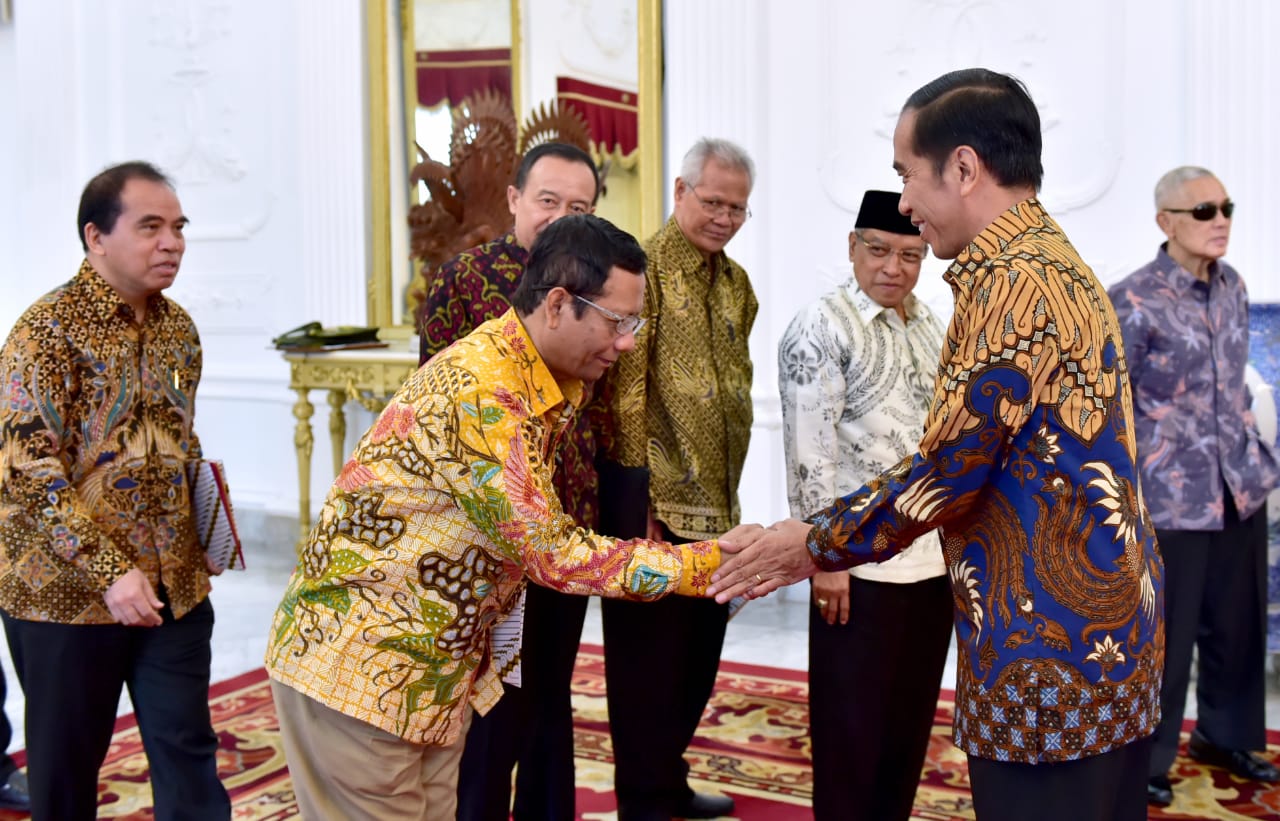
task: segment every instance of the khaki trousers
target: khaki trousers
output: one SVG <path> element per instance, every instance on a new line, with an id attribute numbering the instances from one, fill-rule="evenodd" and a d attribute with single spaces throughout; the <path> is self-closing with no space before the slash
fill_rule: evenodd
<path id="1" fill-rule="evenodd" d="M 399 821 L 452 821 L 456 817 L 458 768 L 466 734 L 465 724 L 459 741 L 447 747 L 427 746 L 413 743 L 330 708 L 317 701 L 273 680 L 271 685 L 290 774 L 301 817 L 318 821 Z"/>

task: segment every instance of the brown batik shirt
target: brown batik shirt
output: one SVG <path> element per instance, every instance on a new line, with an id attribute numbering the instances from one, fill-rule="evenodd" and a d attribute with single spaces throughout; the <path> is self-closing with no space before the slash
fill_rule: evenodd
<path id="1" fill-rule="evenodd" d="M 747 340 L 759 306 L 745 270 L 721 251 L 706 262 L 672 219 L 644 245 L 649 260 L 644 313 L 652 320 L 637 336 L 635 349 L 622 354 L 606 376 L 610 423 L 601 429 L 608 458 L 628 467 L 648 467 L 651 513 L 674 533 L 688 539 L 710 539 L 735 527 L 740 519 L 738 489 L 754 416 L 750 392 L 753 372 Z"/>
<path id="2" fill-rule="evenodd" d="M 73 624 L 115 624 L 102 596 L 110 585 L 137 566 L 155 589 L 165 586 L 174 615 L 179 618 L 206 597 L 211 585 L 190 516 L 185 464 L 201 452 L 192 426 L 195 391 L 201 374 L 201 344 L 194 324 L 184 309 L 161 295 L 152 296 L 142 325 L 114 289 L 85 261 L 74 279 L 38 300 L 16 323 L 0 356 L 3 384 L 0 388 L 0 608 L 16 619 Z"/>

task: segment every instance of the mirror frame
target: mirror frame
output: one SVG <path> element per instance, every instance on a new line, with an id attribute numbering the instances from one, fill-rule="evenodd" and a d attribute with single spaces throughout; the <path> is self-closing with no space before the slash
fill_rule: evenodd
<path id="1" fill-rule="evenodd" d="M 412 41 L 412 0 L 365 0 L 369 183 L 369 226 L 370 234 L 366 298 L 368 325 L 397 329 L 406 336 L 413 332 L 412 320 L 397 323 L 392 265 L 393 230 L 403 231 L 407 242 L 408 225 L 392 225 L 392 156 L 409 157 L 408 164 L 397 172 L 406 182 L 413 163 L 413 138 L 410 115 L 414 108 L 406 93 L 397 104 L 396 121 L 406 123 L 404 151 L 392 152 L 392 88 L 408 89 L 409 61 L 402 58 L 405 41 Z M 638 25 L 637 60 L 638 173 L 641 241 L 657 231 L 665 218 L 663 203 L 664 157 L 663 153 L 662 0 L 636 0 Z M 523 67 L 522 20 L 521 0 L 511 0 L 513 81 L 513 105 L 522 112 Z M 391 14 L 392 2 L 398 3 L 399 14 Z M 394 30 L 399 21 L 408 21 L 399 32 Z"/>

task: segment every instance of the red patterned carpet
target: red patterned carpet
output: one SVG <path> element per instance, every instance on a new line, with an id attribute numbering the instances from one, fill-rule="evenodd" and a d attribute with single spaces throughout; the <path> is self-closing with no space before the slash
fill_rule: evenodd
<path id="1" fill-rule="evenodd" d="M 811 818 L 805 673 L 723 662 L 716 691 L 689 755 L 699 789 L 733 795 L 741 821 L 787 821 Z M 234 801 L 233 817 L 240 821 L 293 818 L 297 813 L 277 733 L 276 720 L 264 673 L 259 670 L 216 685 L 211 692 L 214 721 L 222 741 L 218 765 Z M 591 820 L 613 818 L 612 767 L 604 697 L 603 661 L 598 646 L 583 645 L 574 684 L 580 818 Z M 1177 802 L 1165 811 L 1152 811 L 1151 818 L 1242 819 L 1280 818 L 1280 786 L 1261 787 L 1180 757 L 1175 770 Z M 913 817 L 938 821 L 973 818 L 964 757 L 949 741 L 952 708 L 950 691 L 943 692 Z M 99 819 L 152 819 L 146 766 L 134 720 L 128 716 L 121 718 L 101 776 Z M 1280 757 L 1280 733 L 1269 732 L 1269 757 Z M 18 813 L 0 812 L 3 821 L 25 817 Z"/>

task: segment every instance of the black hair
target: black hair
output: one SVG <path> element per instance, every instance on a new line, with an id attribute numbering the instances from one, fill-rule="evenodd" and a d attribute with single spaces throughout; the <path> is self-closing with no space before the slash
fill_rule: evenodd
<path id="1" fill-rule="evenodd" d="M 549 224 L 538 236 L 534 243 L 524 272 L 510 302 L 522 318 L 529 315 L 544 301 L 546 291 L 560 286 L 572 294 L 591 299 L 600 296 L 612 268 L 617 267 L 638 275 L 645 274 L 647 262 L 645 253 L 634 237 L 603 218 L 584 214 L 565 216 Z M 575 316 L 580 317 L 587 307 L 575 299 L 574 304 Z"/>
<path id="2" fill-rule="evenodd" d="M 916 117 L 912 138 L 913 152 L 932 161 L 936 173 L 940 174 L 953 150 L 960 145 L 971 146 L 999 184 L 1006 187 L 1030 186 L 1038 190 L 1043 178 L 1041 125 L 1039 114 L 1024 84 L 1015 77 L 980 68 L 970 68 L 947 73 L 920 88 L 908 98 L 903 111 L 915 111 Z"/>
<path id="3" fill-rule="evenodd" d="M 514 183 L 516 189 L 523 192 L 529 174 L 536 163 L 544 157 L 551 156 L 572 162 L 578 162 L 587 166 L 592 172 L 594 184 L 593 205 L 597 201 L 600 193 L 600 181 L 598 169 L 589 154 L 576 146 L 564 143 L 551 142 L 538 145 L 528 150 L 524 155 L 518 168 Z"/>
<path id="4" fill-rule="evenodd" d="M 150 163 L 143 161 L 130 161 L 107 168 L 91 179 L 85 186 L 79 203 L 77 224 L 82 248 L 88 252 L 85 229 L 91 222 L 104 234 L 111 234 L 123 209 L 121 193 L 129 180 L 138 178 L 161 183 L 173 188 L 171 180 Z"/>

